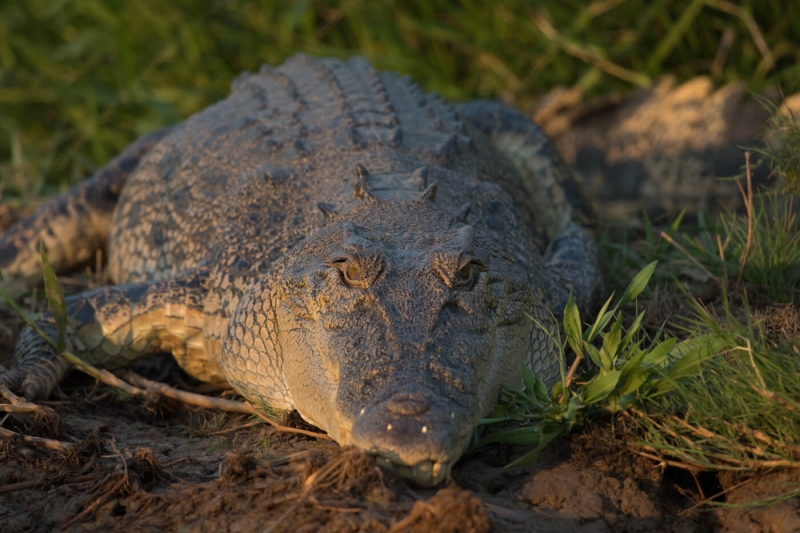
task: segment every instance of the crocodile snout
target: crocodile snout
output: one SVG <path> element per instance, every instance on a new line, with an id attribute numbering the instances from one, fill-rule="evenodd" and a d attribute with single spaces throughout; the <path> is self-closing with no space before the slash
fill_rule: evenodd
<path id="1" fill-rule="evenodd" d="M 397 414 L 410 416 L 419 415 L 428 411 L 430 407 L 430 403 L 424 396 L 405 393 L 397 393 L 386 402 L 386 406 L 389 411 Z"/>
<path id="2" fill-rule="evenodd" d="M 410 478 L 420 485 L 427 486 L 438 484 L 447 477 L 453 464 L 462 453 L 464 444 L 459 435 L 455 414 L 440 408 L 423 393 L 397 392 L 386 400 L 363 408 L 354 422 L 351 435 L 352 443 L 377 456 L 377 463 L 403 477 Z"/>

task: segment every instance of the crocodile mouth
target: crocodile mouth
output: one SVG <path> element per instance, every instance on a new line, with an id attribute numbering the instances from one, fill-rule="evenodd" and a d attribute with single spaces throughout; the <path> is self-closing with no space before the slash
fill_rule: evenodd
<path id="1" fill-rule="evenodd" d="M 375 456 L 376 464 L 381 467 L 392 472 L 401 477 L 409 479 L 419 486 L 424 487 L 431 487 L 439 484 L 449 477 L 453 462 L 440 462 L 429 460 L 423 460 L 411 466 L 403 463 L 397 463 L 384 456 Z"/>

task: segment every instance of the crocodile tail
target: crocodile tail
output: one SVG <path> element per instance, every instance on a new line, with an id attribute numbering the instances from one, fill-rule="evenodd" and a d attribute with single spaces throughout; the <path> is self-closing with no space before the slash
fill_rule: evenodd
<path id="1" fill-rule="evenodd" d="M 43 241 L 50 261 L 57 271 L 63 271 L 80 265 L 91 259 L 99 248 L 103 247 L 110 228 L 111 215 L 128 176 L 138 165 L 142 157 L 162 138 L 167 134 L 168 129 L 163 129 L 144 136 L 135 142 L 94 175 L 66 193 L 55 198 L 31 215 L 15 224 L 0 237 L 0 270 L 3 288 L 13 297 L 20 295 L 31 285 L 40 281 L 42 274 L 38 242 Z"/>
<path id="2" fill-rule="evenodd" d="M 571 170 L 563 161 L 552 142 L 532 120 L 516 109 L 498 102 L 474 101 L 455 105 L 461 118 L 472 123 L 487 135 L 496 149 L 510 159 L 520 173 L 530 198 L 536 205 L 537 222 L 543 225 L 548 243 L 565 231 L 571 221 L 576 221 L 585 227 L 591 227 L 594 223 L 596 216 Z"/>

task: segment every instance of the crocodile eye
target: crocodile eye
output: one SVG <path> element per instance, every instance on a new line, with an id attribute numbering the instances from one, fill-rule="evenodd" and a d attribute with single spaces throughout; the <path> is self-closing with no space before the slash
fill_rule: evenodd
<path id="1" fill-rule="evenodd" d="M 473 259 L 463 263 L 454 274 L 452 288 L 464 291 L 471 291 L 478 278 L 479 274 L 486 269 L 485 265 L 477 260 Z"/>
<path id="2" fill-rule="evenodd" d="M 346 282 L 350 284 L 363 284 L 365 280 L 362 271 L 358 267 L 358 266 L 351 262 L 346 262 L 346 266 L 342 270 L 343 275 Z"/>
<path id="3" fill-rule="evenodd" d="M 382 259 L 378 257 L 359 257 L 337 258 L 327 263 L 328 266 L 337 269 L 340 273 L 342 281 L 347 285 L 351 287 L 364 289 L 371 286 L 382 272 L 384 268 L 384 264 Z"/>
<path id="4" fill-rule="evenodd" d="M 462 291 L 468 291 L 472 289 L 480 273 L 488 269 L 485 262 L 473 256 L 465 254 L 461 256 L 457 262 L 451 257 L 442 254 L 436 256 L 432 262 L 432 268 L 447 287 Z"/>
<path id="5" fill-rule="evenodd" d="M 482 269 L 482 267 L 478 262 L 470 261 L 462 265 L 455 273 L 453 281 L 453 287 L 462 290 L 471 290 L 478 275 Z"/>
<path id="6" fill-rule="evenodd" d="M 457 275 L 457 279 L 456 281 L 460 282 L 464 282 L 469 281 L 473 273 L 473 265 L 471 262 L 464 265 L 458 270 Z"/>

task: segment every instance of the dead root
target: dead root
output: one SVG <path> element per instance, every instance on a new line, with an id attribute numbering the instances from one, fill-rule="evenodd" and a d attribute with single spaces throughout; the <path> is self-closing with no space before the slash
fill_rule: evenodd
<path id="1" fill-rule="evenodd" d="M 447 533 L 455 533 L 463 531 L 477 532 L 488 532 L 492 530 L 491 524 L 481 502 L 469 492 L 452 485 L 439 491 L 428 501 L 419 500 L 415 502 L 409 515 L 391 526 L 388 533 L 422 533 L 432 531 Z"/>

